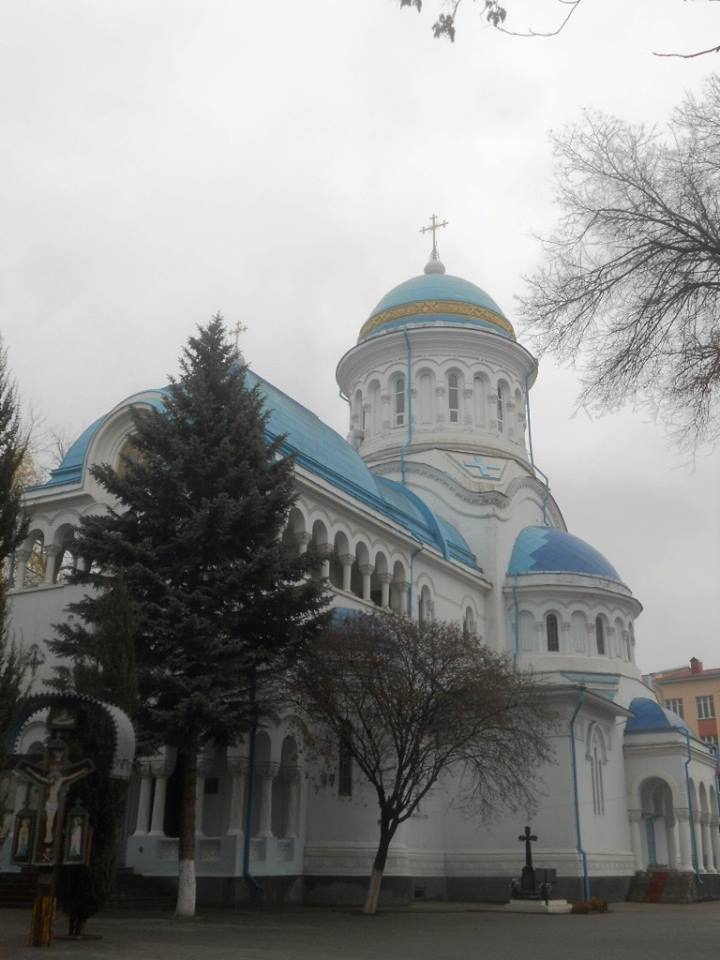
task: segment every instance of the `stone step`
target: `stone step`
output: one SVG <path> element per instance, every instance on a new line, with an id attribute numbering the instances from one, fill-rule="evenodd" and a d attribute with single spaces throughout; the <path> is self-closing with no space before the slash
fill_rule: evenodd
<path id="1" fill-rule="evenodd" d="M 665 903 L 692 903 L 702 898 L 698 890 L 694 874 L 669 871 L 650 870 L 636 873 L 632 880 L 627 900 L 634 902 Z"/>

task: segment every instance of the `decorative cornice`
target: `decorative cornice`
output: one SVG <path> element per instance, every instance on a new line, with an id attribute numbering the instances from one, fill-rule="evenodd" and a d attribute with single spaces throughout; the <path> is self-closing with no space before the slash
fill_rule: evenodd
<path id="1" fill-rule="evenodd" d="M 409 303 L 390 308 L 369 318 L 360 330 L 360 339 L 367 336 L 379 327 L 383 325 L 405 317 L 437 314 L 456 315 L 481 320 L 503 329 L 514 338 L 515 334 L 513 327 L 504 317 L 486 308 L 461 301 L 447 300 L 428 300 Z"/>
<path id="2" fill-rule="evenodd" d="M 462 501 L 475 505 L 482 505 L 501 508 L 507 507 L 509 501 L 505 494 L 498 490 L 475 492 L 468 489 L 442 471 L 430 465 L 420 464 L 410 461 L 405 464 L 406 473 L 427 478 L 449 490 Z M 400 466 L 399 461 L 389 461 L 372 467 L 372 472 L 377 475 L 390 475 L 398 472 Z"/>

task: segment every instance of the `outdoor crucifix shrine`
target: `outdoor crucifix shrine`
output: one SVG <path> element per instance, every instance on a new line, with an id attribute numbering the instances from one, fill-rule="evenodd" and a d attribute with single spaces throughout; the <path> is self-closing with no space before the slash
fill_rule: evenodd
<path id="1" fill-rule="evenodd" d="M 18 719 L 12 740 L 29 716 L 48 708 L 44 722 L 47 733 L 41 762 L 35 756 L 11 755 L 11 770 L 36 787 L 38 801 L 31 806 L 30 792 L 26 789 L 22 806 L 15 815 L 11 847 L 11 861 L 17 866 L 34 867 L 38 870 L 38 882 L 32 917 L 30 939 L 30 946 L 51 945 L 56 904 L 56 883 L 58 866 L 88 866 L 92 848 L 92 827 L 88 812 L 78 803 L 67 805 L 70 787 L 96 771 L 91 758 L 70 761 L 70 756 L 77 744 L 79 707 L 89 707 L 107 715 L 113 723 L 114 743 L 107 745 L 113 750 L 109 777 L 128 780 L 131 772 L 135 749 L 134 732 L 128 716 L 119 708 L 83 695 L 67 694 L 46 694 L 31 698 Z"/>
<path id="2" fill-rule="evenodd" d="M 526 825 L 522 834 L 518 836 L 518 840 L 525 845 L 525 862 L 523 866 L 520 881 L 513 880 L 511 884 L 511 893 L 512 901 L 526 901 L 538 903 L 542 903 L 546 909 L 550 910 L 550 906 L 554 904 L 552 912 L 561 912 L 560 906 L 568 901 L 550 901 L 550 895 L 552 891 L 552 884 L 556 878 L 556 869 L 537 869 L 533 866 L 532 851 L 532 844 L 538 841 L 538 836 L 532 833 L 530 826 Z"/>

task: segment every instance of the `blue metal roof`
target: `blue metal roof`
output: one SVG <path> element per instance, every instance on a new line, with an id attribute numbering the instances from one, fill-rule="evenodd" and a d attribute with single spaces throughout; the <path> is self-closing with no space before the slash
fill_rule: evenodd
<path id="1" fill-rule="evenodd" d="M 514 338 L 512 327 L 499 306 L 484 290 L 469 281 L 447 274 L 434 273 L 421 275 L 403 282 L 388 292 L 371 312 L 360 336 L 361 340 L 396 327 L 417 323 L 433 323 L 467 325 L 484 328 L 507 337 Z M 461 309 L 444 312 L 437 301 L 479 309 Z M 388 316 L 381 319 L 375 325 L 370 322 L 388 312 Z M 416 310 L 401 310 L 409 306 L 417 306 Z M 403 313 L 401 317 L 393 316 L 399 311 Z"/>
<path id="2" fill-rule="evenodd" d="M 516 539 L 511 556 L 508 573 L 512 576 L 543 572 L 583 574 L 602 577 L 622 582 L 618 572 L 601 553 L 581 539 L 557 528 L 531 526 L 523 529 Z"/>
<path id="3" fill-rule="evenodd" d="M 639 697 L 632 700 L 629 706 L 630 711 L 635 715 L 625 723 L 625 733 L 629 734 L 669 730 L 677 728 L 687 732 L 688 728 L 683 719 L 677 714 L 661 706 L 655 701 L 649 698 Z"/>
<path id="4" fill-rule="evenodd" d="M 71 446 L 59 466 L 52 471 L 49 480 L 40 486 L 47 487 L 70 483 L 76 483 L 80 481 L 82 474 L 82 469 L 89 446 L 95 434 L 107 417 L 103 416 L 94 421 L 75 441 Z"/>
<path id="5" fill-rule="evenodd" d="M 373 475 L 355 449 L 335 431 L 324 423 L 312 412 L 253 372 L 247 370 L 247 384 L 251 387 L 257 384 L 270 414 L 266 432 L 269 440 L 284 436 L 283 452 L 294 454 L 296 463 L 404 528 L 419 541 L 434 547 L 445 556 L 478 570 L 476 559 L 464 539 L 452 524 L 436 516 L 416 494 L 395 481 Z M 89 426 L 72 446 L 58 468 L 52 471 L 50 479 L 35 490 L 80 483 L 92 440 L 106 419 L 105 415 Z M 169 388 L 165 387 L 155 392 L 155 396 L 134 395 L 158 409 L 162 407 L 162 395 Z"/>
<path id="6" fill-rule="evenodd" d="M 499 315 L 504 317 L 502 310 L 486 292 L 476 285 L 464 279 L 448 274 L 433 273 L 420 275 L 403 282 L 392 289 L 384 296 L 370 313 L 371 317 L 390 308 L 404 304 L 438 299 L 469 303 L 484 307 Z"/>
<path id="7" fill-rule="evenodd" d="M 49 479 L 43 484 L 28 488 L 34 490 L 63 485 L 80 483 L 88 451 L 94 437 L 107 418 L 107 414 L 99 418 L 86 428 L 71 446 L 58 467 L 52 470 Z M 131 404 L 136 397 L 143 397 L 142 402 L 158 409 L 162 407 L 162 400 L 156 396 L 148 397 L 141 393 L 133 395 L 126 400 L 125 404 Z M 153 393 L 162 393 L 167 388 L 160 388 Z"/>

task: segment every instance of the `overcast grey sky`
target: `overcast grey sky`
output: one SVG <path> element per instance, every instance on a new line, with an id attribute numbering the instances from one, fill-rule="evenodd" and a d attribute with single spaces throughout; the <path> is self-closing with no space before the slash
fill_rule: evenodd
<path id="1" fill-rule="evenodd" d="M 586 0 L 564 33 L 553 39 L 515 40 L 491 30 L 467 0 L 455 45 L 433 40 L 430 25 L 440 0 L 427 0 L 422 17 L 392 0 L 62 0 L 23 0 L 0 11 L 0 205 L 0 325 L 23 396 L 49 420 L 75 433 L 130 393 L 164 383 L 189 332 L 217 310 L 248 325 L 242 348 L 256 370 L 346 433 L 346 411 L 335 386 L 334 369 L 372 307 L 389 288 L 422 270 L 429 247 L 417 231 L 433 210 L 451 221 L 440 242 L 447 269 L 484 287 L 511 318 L 522 279 L 540 257 L 534 234 L 550 230 L 554 215 L 548 131 L 578 118 L 582 106 L 596 107 L 631 120 L 662 123 L 687 89 L 698 90 L 715 60 L 660 60 L 651 50 L 690 50 L 720 42 L 720 5 L 702 0 Z M 719 666 L 717 587 L 720 576 L 720 452 L 700 451 L 694 468 L 671 446 L 662 426 L 628 410 L 596 420 L 574 411 L 575 377 L 544 359 L 532 399 L 535 451 L 571 530 L 606 553 L 646 608 L 637 629 L 639 663 L 645 671 L 683 662 L 692 654 Z M 515 27 L 550 25 L 559 9 L 553 0 L 511 0 Z"/>

